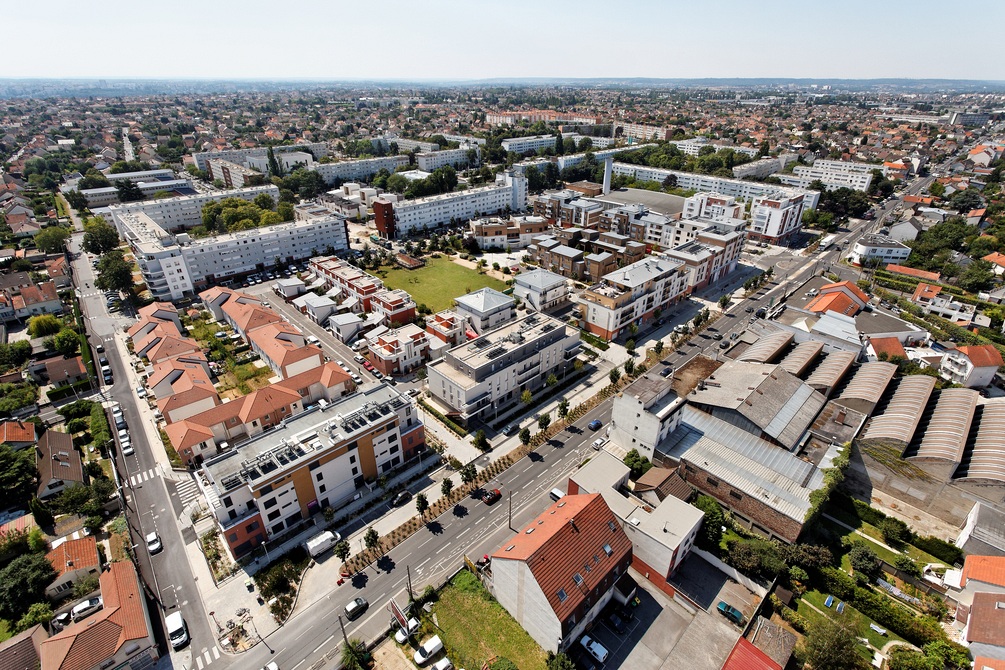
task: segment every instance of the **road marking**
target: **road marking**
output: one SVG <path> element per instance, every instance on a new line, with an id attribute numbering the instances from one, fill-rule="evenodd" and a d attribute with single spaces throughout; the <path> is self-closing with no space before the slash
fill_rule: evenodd
<path id="1" fill-rule="evenodd" d="M 209 665 L 212 661 L 210 653 L 208 649 L 204 652 L 204 656 L 206 660 L 206 665 Z"/>
<path id="2" fill-rule="evenodd" d="M 202 670 L 204 668 L 201 656 L 197 656 L 196 659 L 196 663 L 198 670 Z"/>
<path id="3" fill-rule="evenodd" d="M 306 659 L 304 659 L 298 663 L 294 666 L 293 666 L 292 670 L 296 670 L 298 668 L 306 662 Z"/>
<path id="4" fill-rule="evenodd" d="M 469 526 L 469 527 L 460 533 L 457 537 L 458 540 L 461 536 L 462 537 L 471 530 L 472 530 L 472 527 Z"/>
<path id="5" fill-rule="evenodd" d="M 214 646 L 212 649 L 214 660 L 218 660 L 220 657 L 220 652 L 218 647 Z"/>
<path id="6" fill-rule="evenodd" d="M 450 548 L 450 544 L 446 544 L 434 553 L 437 555 Z"/>
<path id="7" fill-rule="evenodd" d="M 316 653 L 324 646 L 330 641 L 334 638 L 334 635 L 330 635 L 327 639 L 322 642 L 318 647 L 314 649 L 312 653 Z"/>

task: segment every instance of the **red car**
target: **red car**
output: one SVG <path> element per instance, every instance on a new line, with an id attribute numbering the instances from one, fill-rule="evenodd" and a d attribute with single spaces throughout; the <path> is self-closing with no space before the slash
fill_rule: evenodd
<path id="1" fill-rule="evenodd" d="M 363 363 L 363 367 L 368 371 L 373 371 L 374 367 L 368 360 Z"/>
<path id="2" fill-rule="evenodd" d="M 498 501 L 501 497 L 501 493 L 499 489 L 493 489 L 483 495 L 482 499 L 485 504 L 491 505 Z"/>

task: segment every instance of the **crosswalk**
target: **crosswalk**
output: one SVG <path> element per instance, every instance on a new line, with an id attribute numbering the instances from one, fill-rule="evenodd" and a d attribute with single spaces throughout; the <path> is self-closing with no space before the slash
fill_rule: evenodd
<path id="1" fill-rule="evenodd" d="M 156 468 L 150 468 L 148 469 L 134 474 L 129 477 L 129 482 L 131 486 L 136 486 L 145 482 L 156 478 L 160 476 L 160 471 Z"/>
<path id="2" fill-rule="evenodd" d="M 218 647 L 215 646 L 210 649 L 203 649 L 198 655 L 194 656 L 195 665 L 198 670 L 202 670 L 214 661 L 220 659 L 221 653 Z"/>
<path id="3" fill-rule="evenodd" d="M 191 476 L 185 476 L 182 480 L 174 482 L 179 500 L 184 508 L 199 499 L 201 494 L 194 480 Z"/>

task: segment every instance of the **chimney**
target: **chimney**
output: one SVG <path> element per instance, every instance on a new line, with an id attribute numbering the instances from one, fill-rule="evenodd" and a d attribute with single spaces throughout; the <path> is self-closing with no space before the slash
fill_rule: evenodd
<path id="1" fill-rule="evenodd" d="M 574 530 L 578 532 L 578 529 L 575 523 L 574 517 L 570 519 L 570 524 Z"/>

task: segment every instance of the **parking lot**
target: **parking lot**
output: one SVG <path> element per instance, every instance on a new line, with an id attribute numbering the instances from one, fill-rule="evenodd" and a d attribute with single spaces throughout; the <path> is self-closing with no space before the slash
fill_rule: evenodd
<path id="1" fill-rule="evenodd" d="M 716 614 L 717 602 L 724 601 L 741 611 L 747 621 L 753 613 L 758 603 L 758 597 L 743 586 L 737 583 L 696 554 L 691 553 L 686 559 L 672 581 L 675 586 L 709 613 Z"/>
<path id="2" fill-rule="evenodd" d="M 742 631 L 717 614 L 699 610 L 693 613 L 656 588 L 640 575 L 632 571 L 639 586 L 638 592 L 639 604 L 632 609 L 633 618 L 626 622 L 626 631 L 619 635 L 602 616 L 589 633 L 610 652 L 605 664 L 598 664 L 587 655 L 577 641 L 570 650 L 580 668 L 648 670 L 669 670 L 685 667 L 689 670 L 719 670 Z"/>

